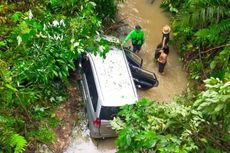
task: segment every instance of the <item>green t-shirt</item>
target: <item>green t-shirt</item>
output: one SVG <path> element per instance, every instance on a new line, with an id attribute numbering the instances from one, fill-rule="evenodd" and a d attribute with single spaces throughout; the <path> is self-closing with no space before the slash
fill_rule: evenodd
<path id="1" fill-rule="evenodd" d="M 140 30 L 138 33 L 136 29 L 133 29 L 127 36 L 123 42 L 124 46 L 131 37 L 132 41 L 132 44 L 142 45 L 144 42 L 144 34 L 143 30 Z"/>

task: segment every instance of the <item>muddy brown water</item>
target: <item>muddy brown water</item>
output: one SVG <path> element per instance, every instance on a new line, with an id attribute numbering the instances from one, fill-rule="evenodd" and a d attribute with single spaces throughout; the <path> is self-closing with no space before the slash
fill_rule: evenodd
<path id="1" fill-rule="evenodd" d="M 171 45 L 170 47 L 170 51 L 167 63 L 165 69 L 165 75 L 163 76 L 158 73 L 158 65 L 155 63 L 153 63 L 154 50 L 157 45 L 161 40 L 162 28 L 165 24 L 169 24 L 169 18 L 166 13 L 163 13 L 159 6 L 160 6 L 161 0 L 156 0 L 151 6 L 151 0 L 127 0 L 126 3 L 121 5 L 119 14 L 120 13 L 122 18 L 126 18 L 127 23 L 129 23 L 129 27 L 124 27 L 131 30 L 137 23 L 141 25 L 144 31 L 145 35 L 145 43 L 142 47 L 142 49 L 138 55 L 143 58 L 143 68 L 151 71 L 155 73 L 159 81 L 159 85 L 157 88 L 153 88 L 149 90 L 143 91 L 138 92 L 140 97 L 148 97 L 154 100 L 163 102 L 167 102 L 171 100 L 174 96 L 179 94 L 187 87 L 187 82 L 186 73 L 183 71 L 181 62 L 179 57 Z M 129 45 L 131 46 L 131 42 Z"/>
<path id="2" fill-rule="evenodd" d="M 147 97 L 153 100 L 164 102 L 170 102 L 175 95 L 181 94 L 183 90 L 186 89 L 187 84 L 186 73 L 183 71 L 182 66 L 180 59 L 175 50 L 170 45 L 170 51 L 167 64 L 165 70 L 165 75 L 163 76 L 158 73 L 158 68 L 157 64 L 153 63 L 152 59 L 154 54 L 154 49 L 161 40 L 161 30 L 164 25 L 169 23 L 169 18 L 159 7 L 162 0 L 155 0 L 153 4 L 151 4 L 151 0 L 126 0 L 126 2 L 119 5 L 119 15 L 129 26 L 124 27 L 120 28 L 124 35 L 120 38 L 124 38 L 128 31 L 130 31 L 137 23 L 141 25 L 145 33 L 145 43 L 142 47 L 141 52 L 137 54 L 143 58 L 143 68 L 153 72 L 156 74 L 159 81 L 159 86 L 145 91 L 138 91 L 139 97 Z M 113 153 L 117 151 L 115 146 L 114 139 L 96 140 L 92 140 L 89 136 L 89 132 L 86 126 L 86 121 L 79 121 L 82 123 L 73 130 L 73 138 L 72 142 L 68 148 L 66 149 L 65 153 Z M 127 46 L 131 44 L 129 43 Z"/>

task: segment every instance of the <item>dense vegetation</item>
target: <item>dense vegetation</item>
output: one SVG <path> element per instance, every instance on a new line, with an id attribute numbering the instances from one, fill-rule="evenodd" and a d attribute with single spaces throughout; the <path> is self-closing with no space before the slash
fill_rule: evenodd
<path id="1" fill-rule="evenodd" d="M 65 100 L 69 73 L 75 69 L 74 61 L 79 57 L 80 53 L 86 50 L 96 53 L 104 54 L 104 50 L 97 49 L 102 43 L 96 40 L 96 38 L 103 23 L 107 22 L 115 16 L 116 10 L 116 4 L 114 0 L 36 0 L 28 1 L 29 0 L 14 1 L 2 0 L 0 6 L 0 103 L 0 152 L 5 152 L 9 153 L 13 152 L 18 153 L 23 152 L 26 148 L 28 143 L 32 142 L 51 143 L 55 138 L 55 134 L 52 129 L 59 124 L 59 120 L 53 112 L 56 107 Z"/>
<path id="2" fill-rule="evenodd" d="M 214 1 L 210 0 L 163 0 L 161 7 L 173 14 L 171 24 L 173 31 L 173 41 L 171 45 L 176 46 L 184 61 L 185 66 L 189 72 L 191 79 L 196 80 L 196 85 L 201 86 L 195 90 L 193 86 L 186 91 L 183 95 L 172 102 L 168 104 L 159 104 L 146 99 L 140 100 L 136 105 L 123 107 L 120 113 L 120 118 L 116 118 L 113 122 L 113 126 L 118 132 L 119 136 L 116 142 L 118 146 L 118 152 L 135 153 L 142 152 L 177 153 L 197 152 L 212 153 L 219 153 L 230 152 L 230 66 L 229 62 L 230 52 L 230 0 L 224 0 Z"/>
<path id="3" fill-rule="evenodd" d="M 230 152 L 230 118 L 229 114 L 230 104 L 230 82 L 225 82 L 214 78 L 205 80 L 206 91 L 199 94 L 192 92 L 191 91 L 179 98 L 176 102 L 172 102 L 168 104 L 161 104 L 145 99 L 141 99 L 136 105 L 123 107 L 120 113 L 122 120 L 118 118 L 113 121 L 113 126 L 118 131 L 119 136 L 116 142 L 118 146 L 118 152 L 121 153 L 125 152 L 129 153 L 148 152 L 153 151 L 165 153 L 177 153 L 198 152 L 213 153 Z"/>
<path id="4" fill-rule="evenodd" d="M 18 1 L 10 0 L 2 0 L 0 6 L 0 127 L 0 152 L 15 153 L 23 152 L 30 142 L 52 143 L 55 138 L 54 128 L 59 124 L 59 120 L 53 112 L 58 105 L 65 101 L 69 72 L 75 69 L 74 61 L 79 57 L 80 53 L 86 50 L 104 55 L 107 51 L 96 49 L 105 42 L 95 40 L 102 26 L 115 17 L 116 11 L 115 0 L 24 0 Z M 169 104 L 160 104 L 143 99 L 134 106 L 125 106 L 120 113 L 122 120 L 117 118 L 113 123 L 119 134 L 117 141 L 118 151 L 122 153 L 147 152 L 153 151 L 170 153 L 171 152 L 230 152 L 230 82 L 229 66 L 230 46 L 230 0 L 213 1 L 209 0 L 164 0 L 161 7 L 173 14 L 172 25 L 174 39 L 173 45 L 177 47 L 183 58 L 191 78 L 205 84 L 205 88 L 201 93 L 190 89 L 175 101 Z"/>
<path id="5" fill-rule="evenodd" d="M 217 77 L 222 79 L 225 77 L 230 76 L 229 71 L 230 44 L 230 1 L 228 0 L 213 1 L 207 0 L 193 0 L 189 1 L 183 0 L 164 0 L 161 6 L 165 9 L 171 11 L 174 15 L 171 25 L 172 25 L 174 39 L 174 43 L 183 57 L 188 69 L 190 73 L 191 78 L 196 79 L 204 79 L 208 77 Z"/>

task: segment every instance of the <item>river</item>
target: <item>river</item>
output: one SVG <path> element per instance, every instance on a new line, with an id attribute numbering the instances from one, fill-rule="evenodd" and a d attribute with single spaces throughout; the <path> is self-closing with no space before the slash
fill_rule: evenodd
<path id="1" fill-rule="evenodd" d="M 169 102 L 177 95 L 181 94 L 183 90 L 185 90 L 188 82 L 186 77 L 186 73 L 182 70 L 182 64 L 178 55 L 174 49 L 170 45 L 170 51 L 167 64 L 165 70 L 165 75 L 161 76 L 158 72 L 158 64 L 153 63 L 152 59 L 154 54 L 154 50 L 156 46 L 161 40 L 162 28 L 165 24 L 169 24 L 169 16 L 165 13 L 159 7 L 162 0 L 155 0 L 152 5 L 151 2 L 152 0 L 126 0 L 126 2 L 122 4 L 119 4 L 119 14 L 120 18 L 124 20 L 130 26 L 123 27 L 122 26 L 120 30 L 122 34 L 121 38 L 124 38 L 127 34 L 137 23 L 141 25 L 145 33 L 145 43 L 142 48 L 142 49 L 138 55 L 144 60 L 143 64 L 143 68 L 153 72 L 156 74 L 159 81 L 159 85 L 158 87 L 143 91 L 138 91 L 139 97 L 147 97 L 153 100 L 161 102 Z M 114 153 L 116 150 L 114 139 L 96 140 L 92 140 L 89 136 L 89 132 L 86 126 L 86 122 L 84 121 L 79 121 L 79 123 L 73 131 L 73 138 L 72 142 L 68 148 L 66 149 L 65 153 Z M 84 119 L 84 114 L 80 112 L 81 117 Z"/>

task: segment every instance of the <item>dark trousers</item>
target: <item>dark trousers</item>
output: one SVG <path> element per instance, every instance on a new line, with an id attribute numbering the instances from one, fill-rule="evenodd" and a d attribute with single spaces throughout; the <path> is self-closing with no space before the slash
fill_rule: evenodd
<path id="1" fill-rule="evenodd" d="M 133 51 L 134 53 L 138 53 L 141 49 L 141 46 L 143 45 L 133 44 L 132 43 L 133 47 Z"/>
<path id="2" fill-rule="evenodd" d="M 162 63 L 158 62 L 159 64 L 159 72 L 162 73 L 164 72 L 164 70 L 166 63 Z"/>

